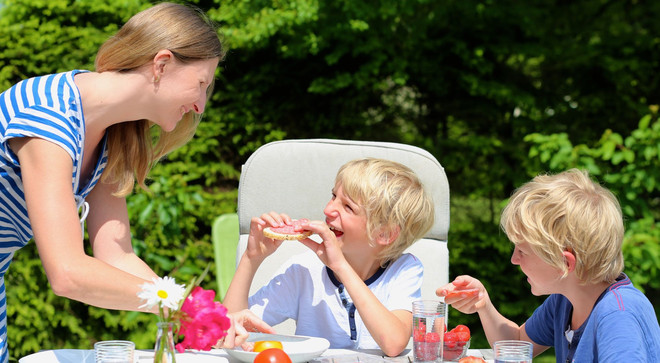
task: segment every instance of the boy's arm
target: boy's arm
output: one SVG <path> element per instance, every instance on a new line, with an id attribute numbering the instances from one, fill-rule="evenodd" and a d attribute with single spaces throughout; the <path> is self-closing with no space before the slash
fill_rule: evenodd
<path id="1" fill-rule="evenodd" d="M 273 240 L 263 236 L 263 228 L 270 226 L 279 226 L 285 223 L 291 223 L 291 218 L 284 214 L 277 214 L 272 212 L 258 217 L 252 218 L 251 223 L 246 250 L 242 256 L 234 276 L 232 279 L 223 303 L 230 313 L 237 312 L 248 308 L 248 300 L 250 287 L 258 268 L 265 258 L 271 254 L 281 245 L 282 241 Z"/>
<path id="2" fill-rule="evenodd" d="M 441 297 L 445 297 L 445 302 L 465 314 L 471 314 L 477 312 L 480 318 L 484 331 L 489 342 L 492 346 L 495 341 L 502 340 L 530 340 L 524 332 L 524 327 L 519 326 L 499 313 L 499 312 L 492 303 L 484 286 L 480 281 L 470 276 L 463 275 L 457 277 L 454 281 L 442 287 L 437 289 L 436 294 Z M 478 295 L 473 295 L 463 296 L 459 294 L 454 294 L 448 296 L 451 291 L 478 289 L 479 291 Z"/>
<path id="3" fill-rule="evenodd" d="M 227 308 L 229 313 L 234 313 L 248 308 L 248 302 L 249 290 L 254 277 L 261 262 L 252 261 L 247 257 L 247 253 L 244 253 L 240 261 L 234 276 L 231 281 L 230 285 L 223 301 L 223 305 Z"/>
<path id="4" fill-rule="evenodd" d="M 337 242 L 334 234 L 323 221 L 310 221 L 302 226 L 319 235 L 324 242 L 320 244 L 310 239 L 300 241 L 314 251 L 322 262 L 331 269 L 335 275 L 343 284 L 351 298 L 365 325 L 376 342 L 384 353 L 389 356 L 397 356 L 405 349 L 410 339 L 412 330 L 412 312 L 401 310 L 392 311 L 388 310 L 366 285 L 360 277 L 346 260 Z"/>
<path id="5" fill-rule="evenodd" d="M 390 311 L 383 304 L 372 292 L 355 272 L 350 265 L 346 264 L 346 267 L 340 271 L 333 271 L 340 279 L 344 285 L 363 321 L 373 338 L 385 355 L 392 357 L 399 355 L 406 347 L 411 337 L 412 325 L 412 312 L 404 310 L 398 310 Z"/>

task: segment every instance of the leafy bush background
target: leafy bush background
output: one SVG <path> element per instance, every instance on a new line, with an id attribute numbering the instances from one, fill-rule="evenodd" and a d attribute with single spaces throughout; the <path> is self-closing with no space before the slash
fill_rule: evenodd
<path id="1" fill-rule="evenodd" d="M 660 91 L 660 3 L 640 0 L 618 1 L 583 0 L 530 2 L 477 0 L 354 1 L 296 0 L 276 1 L 198 1 L 192 2 L 205 9 L 218 24 L 229 51 L 217 74 L 216 90 L 194 141 L 170 155 L 151 172 L 150 192 L 138 191 L 128 199 L 135 250 L 157 273 L 188 281 L 214 259 L 209 235 L 212 221 L 219 214 L 235 211 L 240 166 L 254 150 L 265 143 L 286 138 L 320 137 L 403 142 L 419 146 L 434 154 L 446 169 L 451 188 L 450 275 L 469 274 L 481 278 L 502 313 L 521 323 L 544 298 L 531 296 L 523 275 L 509 261 L 511 246 L 498 227 L 498 216 L 512 190 L 540 172 L 552 172 L 582 166 L 618 195 L 624 210 L 627 231 L 624 249 L 627 273 L 655 304 L 660 307 L 660 233 L 658 228 L 660 125 L 657 115 Z M 31 76 L 80 68 L 93 70 L 93 58 L 99 45 L 134 13 L 150 5 L 147 1 L 133 0 L 0 0 L 0 90 Z M 131 339 L 142 349 L 153 347 L 155 317 L 148 314 L 102 310 L 52 295 L 33 243 L 18 252 L 6 277 L 10 350 L 13 360 L 44 348 L 91 348 L 95 341 L 105 339 Z M 476 316 L 451 311 L 450 324 L 466 323 L 473 331 L 474 347 L 487 345 Z M 215 277 L 209 273 L 203 287 L 216 288 Z"/>

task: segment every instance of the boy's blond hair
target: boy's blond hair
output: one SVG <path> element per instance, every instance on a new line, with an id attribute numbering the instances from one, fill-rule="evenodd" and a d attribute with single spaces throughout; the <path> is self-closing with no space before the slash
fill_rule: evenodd
<path id="1" fill-rule="evenodd" d="M 193 6 L 164 2 L 153 6 L 136 14 L 113 36 L 100 47 L 95 60 L 96 71 L 100 73 L 109 71 L 124 72 L 133 71 L 149 63 L 160 50 L 167 49 L 171 51 L 177 60 L 185 63 L 216 58 L 222 59 L 225 53 L 214 24 L 210 20 L 202 11 Z M 170 152 L 186 143 L 192 138 L 201 119 L 201 116 L 190 110 L 171 132 L 166 132 L 158 128 L 151 128 L 154 124 L 148 120 L 141 120 L 117 123 L 107 129 L 108 163 L 102 177 L 102 182 L 118 184 L 117 196 L 125 196 L 131 192 L 135 183 L 146 190 L 145 178 L 155 162 Z M 211 96 L 213 83 L 207 90 L 207 100 Z"/>
<path id="2" fill-rule="evenodd" d="M 620 206 L 617 199 L 610 191 L 591 180 L 587 171 L 572 169 L 555 175 L 541 175 L 516 190 L 502 213 L 501 227 L 514 244 L 528 242 L 534 253 L 549 264 L 563 271 L 565 277 L 568 272 L 562 251 L 572 252 L 576 258 L 575 274 L 585 284 L 604 282 L 613 283 L 623 270 L 624 262 L 621 249 L 624 232 L 623 220 Z"/>
<path id="3" fill-rule="evenodd" d="M 336 177 L 335 184 L 342 187 L 345 194 L 365 209 L 367 224 L 367 233 L 373 241 L 377 232 L 382 232 L 389 233 L 398 227 L 400 231 L 398 237 L 384 249 L 379 257 L 382 265 L 401 256 L 404 250 L 426 234 L 433 225 L 435 216 L 433 201 L 414 172 L 409 168 L 401 164 L 387 160 L 372 158 L 365 158 L 351 161 L 345 164 L 340 168 Z"/>

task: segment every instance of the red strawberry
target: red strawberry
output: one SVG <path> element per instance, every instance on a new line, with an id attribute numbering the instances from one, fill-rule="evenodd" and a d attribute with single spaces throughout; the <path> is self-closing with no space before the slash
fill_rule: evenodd
<path id="1" fill-rule="evenodd" d="M 456 327 L 452 329 L 453 331 L 458 332 L 464 332 L 468 333 L 469 336 L 470 332 L 470 331 L 468 327 L 464 325 L 457 325 Z"/>
<path id="2" fill-rule="evenodd" d="M 451 348 L 455 348 L 457 344 L 457 339 L 456 334 L 451 331 L 444 334 L 444 346 L 451 349 Z"/>
<path id="3" fill-rule="evenodd" d="M 462 342 L 464 343 L 470 340 L 470 336 L 469 332 L 459 332 L 455 333 L 458 341 Z"/>
<path id="4" fill-rule="evenodd" d="M 430 332 L 425 334 L 425 341 L 428 342 L 438 342 L 440 341 L 440 337 L 439 333 L 435 332 Z"/>

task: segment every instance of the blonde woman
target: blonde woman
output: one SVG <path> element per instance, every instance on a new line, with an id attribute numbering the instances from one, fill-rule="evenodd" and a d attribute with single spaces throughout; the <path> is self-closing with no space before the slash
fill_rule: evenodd
<path id="1" fill-rule="evenodd" d="M 96 72 L 77 70 L 23 80 L 0 95 L 0 276 L 4 276 L 15 252 L 34 238 L 45 271 L 55 294 L 103 308 L 137 311 L 141 303 L 137 295 L 141 285 L 155 277 L 155 273 L 133 252 L 125 197 L 131 192 L 135 183 L 143 187 L 145 178 L 153 164 L 161 157 L 188 141 L 194 133 L 211 91 L 215 70 L 224 53 L 215 29 L 202 12 L 192 7 L 162 2 L 135 15 L 112 37 L 103 44 L 96 56 Z M 0 362 L 8 362 L 6 307 L 4 278 L 0 277 Z M 82 236 L 86 221 L 94 256 L 85 254 Z M 152 138 L 152 129 L 156 130 L 157 137 Z"/>

